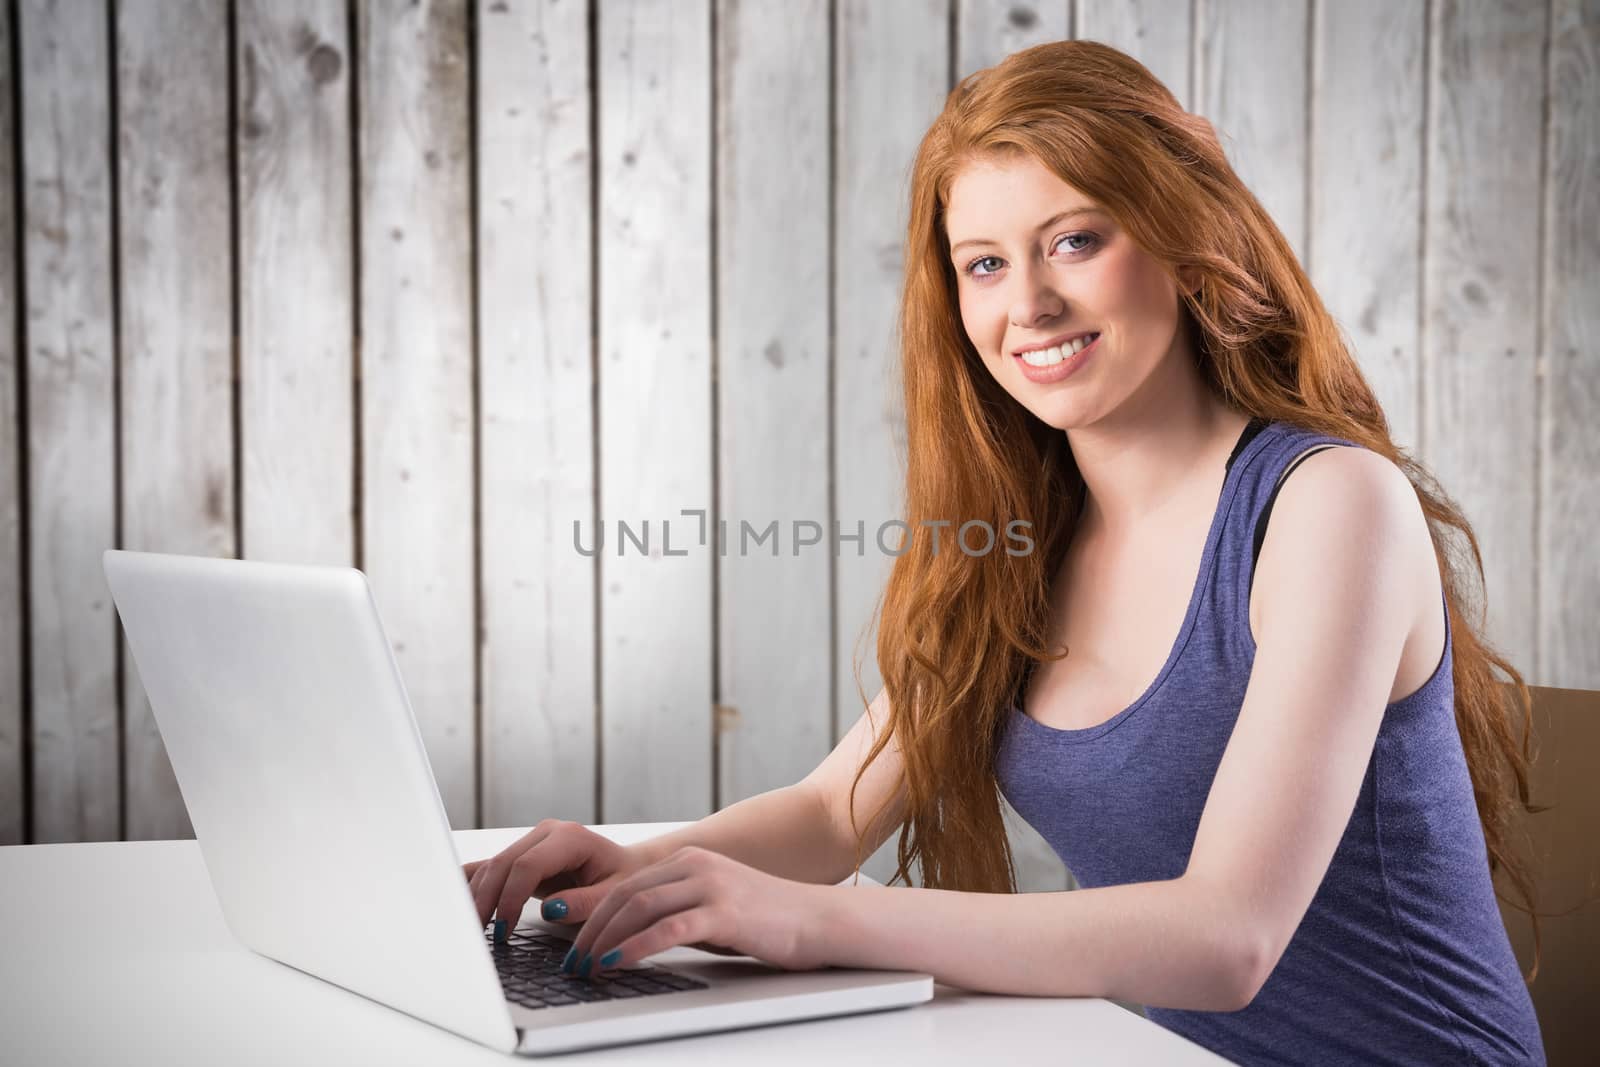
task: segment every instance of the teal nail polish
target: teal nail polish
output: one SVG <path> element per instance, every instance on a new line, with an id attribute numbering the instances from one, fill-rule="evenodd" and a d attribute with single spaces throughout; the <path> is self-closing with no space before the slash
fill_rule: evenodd
<path id="1" fill-rule="evenodd" d="M 570 974 L 574 973 L 574 963 L 576 956 L 576 948 L 574 944 L 569 950 L 565 957 L 561 966 L 561 970 L 565 973 Z"/>
<path id="2" fill-rule="evenodd" d="M 501 944 L 506 943 L 507 936 L 506 931 L 506 922 L 502 919 L 496 919 L 494 922 L 494 942 Z"/>
<path id="3" fill-rule="evenodd" d="M 547 920 L 558 920 L 566 917 L 569 909 L 566 903 L 559 899 L 553 899 L 543 901 L 541 908 L 542 917 Z"/>
<path id="4" fill-rule="evenodd" d="M 600 961 L 601 968 L 610 967 L 616 964 L 620 958 L 621 954 L 620 948 L 615 948 L 603 956 Z"/>
<path id="5" fill-rule="evenodd" d="M 592 954 L 585 954 L 581 962 L 578 967 L 577 974 L 581 977 L 588 977 L 592 964 Z"/>

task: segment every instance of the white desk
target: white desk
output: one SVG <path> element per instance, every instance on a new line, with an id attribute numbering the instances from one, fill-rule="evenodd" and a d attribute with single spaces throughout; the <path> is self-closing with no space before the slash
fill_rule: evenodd
<path id="1" fill-rule="evenodd" d="M 0 1062 L 11 1064 L 311 1064 L 334 1063 L 461 1064 L 570 1062 L 588 1065 L 640 1064 L 905 1062 L 920 1065 L 1068 1061 L 1078 1064 L 1218 1064 L 1227 1062 L 1106 1000 L 987 996 L 935 984 L 935 1000 L 909 1009 L 808 1021 L 518 1061 L 251 952 L 235 941 L 224 922 L 195 841 L 172 841 L 0 847 Z M 494 854 L 526 829 L 456 831 L 457 848 L 463 862 Z M 683 825 L 655 823 L 594 828 L 625 844 Z"/>

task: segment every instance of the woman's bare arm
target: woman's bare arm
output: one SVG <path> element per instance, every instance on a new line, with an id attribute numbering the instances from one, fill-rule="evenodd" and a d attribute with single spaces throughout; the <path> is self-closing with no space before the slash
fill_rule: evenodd
<path id="1" fill-rule="evenodd" d="M 1055 893 L 991 894 L 915 888 L 805 887 L 817 901 L 810 954 L 836 966 L 902 968 L 930 973 L 942 982 L 981 992 L 1105 996 L 1158 1007 L 1215 1011 L 1237 1011 L 1250 1003 L 1271 975 L 1323 883 L 1363 785 L 1409 631 L 1423 611 L 1440 611 L 1429 530 L 1414 491 L 1397 467 L 1368 450 L 1339 448 L 1317 453 L 1283 486 L 1260 558 L 1253 594 L 1260 603 L 1261 632 L 1241 710 L 1210 787 L 1185 872 L 1177 878 Z"/>
<path id="2" fill-rule="evenodd" d="M 856 854 L 856 836 L 851 823 L 850 793 L 857 771 L 889 719 L 888 693 L 882 689 L 830 754 L 801 783 L 810 787 L 822 800 L 829 813 L 838 852 L 830 883 L 838 882 L 853 873 Z M 905 821 L 905 792 L 900 779 L 903 769 L 897 737 L 888 742 L 862 776 L 854 798 L 855 825 L 866 833 L 861 860 L 871 856 Z M 874 814 L 892 795 L 892 802 L 874 826 L 867 827 Z"/>
<path id="3" fill-rule="evenodd" d="M 682 847 L 697 846 L 723 855 L 770 874 L 795 881 L 822 883 L 837 865 L 837 850 L 831 830 L 831 817 L 813 790 L 797 783 L 744 799 L 680 829 L 630 846 L 650 864 L 665 859 Z"/>
<path id="4" fill-rule="evenodd" d="M 825 760 L 800 782 L 747 798 L 681 829 L 633 846 L 652 863 L 686 846 L 699 846 L 774 875 L 798 881 L 833 885 L 853 873 L 856 843 L 845 810 L 856 768 L 873 743 L 875 726 L 880 728 L 887 718 L 887 699 L 882 692 Z M 863 825 L 897 780 L 899 771 L 898 751 L 891 742 L 864 776 L 856 797 L 857 820 Z M 903 822 L 903 804 L 898 804 L 868 837 L 863 858 L 871 855 Z"/>

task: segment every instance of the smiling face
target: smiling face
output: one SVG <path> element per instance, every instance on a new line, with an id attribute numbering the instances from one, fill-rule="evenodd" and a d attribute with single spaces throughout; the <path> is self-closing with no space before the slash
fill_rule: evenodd
<path id="1" fill-rule="evenodd" d="M 1192 356 L 1181 322 L 1178 290 L 1158 261 L 1139 248 L 1109 214 L 1028 155 L 1012 159 L 972 162 L 958 172 L 951 189 L 946 219 L 964 329 L 992 375 L 1011 396 L 1047 424 L 1063 430 L 1096 423 L 1136 400 L 1157 395 L 1179 375 L 1192 377 Z M 1038 349 L 1065 340 L 1065 348 Z M 1018 353 L 1035 348 L 1030 361 Z"/>

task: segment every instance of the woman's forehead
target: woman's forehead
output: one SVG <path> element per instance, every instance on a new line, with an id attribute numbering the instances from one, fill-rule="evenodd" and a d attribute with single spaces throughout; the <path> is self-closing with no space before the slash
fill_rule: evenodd
<path id="1" fill-rule="evenodd" d="M 1066 218 L 1105 211 L 1095 201 L 1041 166 L 1033 173 L 1007 168 L 985 168 L 980 165 L 975 169 L 963 171 L 952 186 L 951 197 L 945 212 L 945 230 L 953 251 L 963 244 L 996 241 L 1003 234 L 1026 232 L 1054 224 Z"/>
<path id="2" fill-rule="evenodd" d="M 951 178 L 946 215 L 969 214 L 996 217 L 1020 200 L 1028 202 L 1021 206 L 1033 211 L 1042 199 L 1066 209 L 1097 206 L 1093 199 L 1064 180 L 1031 156 L 1009 159 L 977 159 L 962 165 Z"/>

